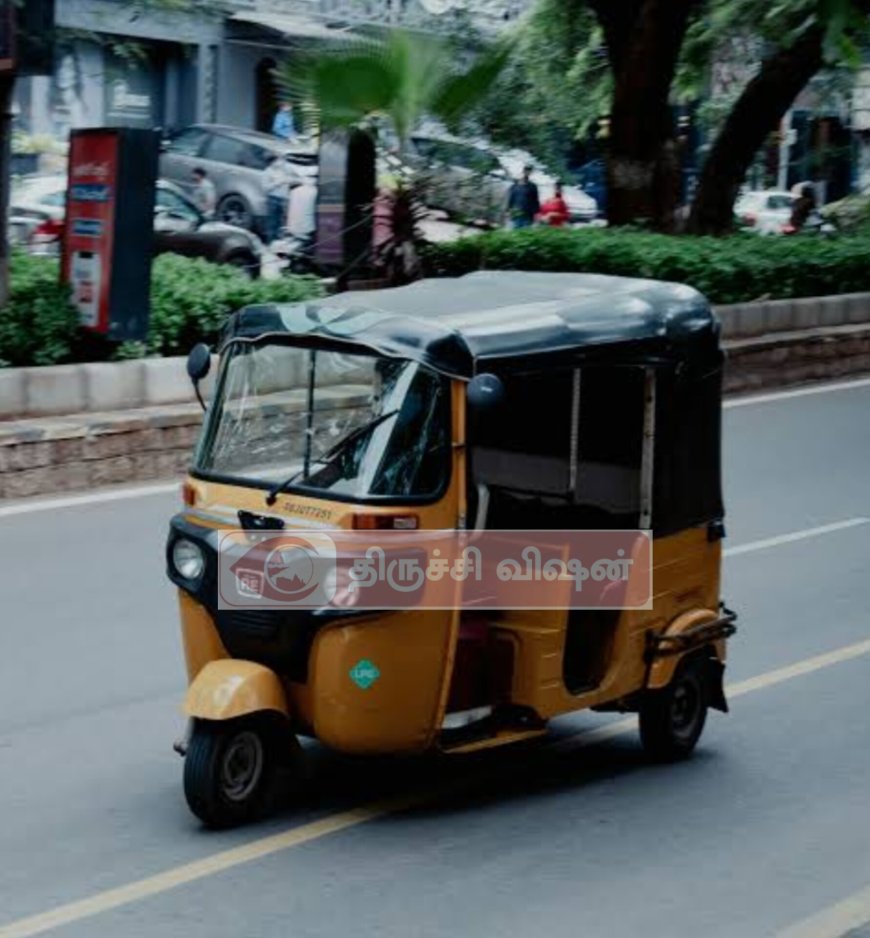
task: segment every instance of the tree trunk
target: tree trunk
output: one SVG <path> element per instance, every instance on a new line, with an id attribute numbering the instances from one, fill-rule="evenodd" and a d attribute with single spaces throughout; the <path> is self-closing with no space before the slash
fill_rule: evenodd
<path id="1" fill-rule="evenodd" d="M 6 305 L 10 295 L 9 274 L 9 263 L 10 255 L 8 237 L 8 216 L 11 169 L 12 106 L 15 78 L 14 73 L 0 74 L 0 309 Z"/>
<path id="2" fill-rule="evenodd" d="M 740 187 L 756 154 L 769 134 L 776 129 L 799 93 L 823 64 L 824 27 L 817 26 L 809 29 L 791 46 L 778 52 L 764 61 L 759 72 L 748 84 L 732 110 L 706 161 L 692 207 L 688 229 L 693 234 L 724 234 L 733 229 L 733 207 Z"/>
<path id="3" fill-rule="evenodd" d="M 672 231 L 679 197 L 680 169 L 669 98 L 678 59 L 690 18 L 701 0 L 645 0 L 627 39 L 615 25 L 603 19 L 615 80 L 610 129 L 610 147 L 608 163 L 608 220 L 613 226 L 645 221 L 657 230 Z"/>

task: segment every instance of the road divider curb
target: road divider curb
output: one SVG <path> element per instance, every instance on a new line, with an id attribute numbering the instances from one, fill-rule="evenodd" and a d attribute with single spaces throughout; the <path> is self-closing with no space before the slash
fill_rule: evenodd
<path id="1" fill-rule="evenodd" d="M 149 482 L 178 478 L 186 471 L 203 416 L 192 395 L 182 359 L 160 359 L 141 362 L 28 369 L 0 369 L 0 401 L 20 401 L 25 391 L 9 385 L 16 373 L 40 372 L 38 376 L 21 378 L 40 387 L 45 400 L 84 400 L 99 383 L 106 401 L 133 400 L 136 393 L 130 388 L 113 386 L 115 370 L 129 365 L 146 369 L 144 375 L 137 379 L 159 403 L 153 406 L 4 421 L 0 406 L 0 501 L 69 492 L 79 492 L 106 485 Z M 870 373 L 870 323 L 777 333 L 726 341 L 725 391 L 729 393 L 753 392 Z M 333 394 L 342 395 L 344 387 L 339 374 L 325 376 Z M 73 380 L 78 390 L 64 399 L 63 381 Z M 173 403 L 169 400 L 184 393 L 185 400 Z M 733 407 L 749 402 L 735 401 Z"/>

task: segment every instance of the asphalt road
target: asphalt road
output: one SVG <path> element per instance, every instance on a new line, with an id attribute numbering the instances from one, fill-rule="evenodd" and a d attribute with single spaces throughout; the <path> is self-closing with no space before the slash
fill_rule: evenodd
<path id="1" fill-rule="evenodd" d="M 351 760 L 313 748 L 312 779 L 299 804 L 277 819 L 244 830 L 217 834 L 203 831 L 188 813 L 181 790 L 181 761 L 169 750 L 182 725 L 177 709 L 184 682 L 173 591 L 163 578 L 162 541 L 177 496 L 165 493 L 0 516 L 0 938 L 52 932 L 67 938 L 195 936 L 265 938 L 472 936 L 476 938 L 754 936 L 834 938 L 870 919 L 870 521 L 870 385 L 752 403 L 726 412 L 725 465 L 729 514 L 725 596 L 742 616 L 727 675 L 735 692 L 730 716 L 712 715 L 695 759 L 673 767 L 645 765 L 634 731 L 622 720 L 588 713 L 559 721 L 547 742 L 462 760 Z M 435 788 L 428 799 L 409 804 L 406 795 Z"/>

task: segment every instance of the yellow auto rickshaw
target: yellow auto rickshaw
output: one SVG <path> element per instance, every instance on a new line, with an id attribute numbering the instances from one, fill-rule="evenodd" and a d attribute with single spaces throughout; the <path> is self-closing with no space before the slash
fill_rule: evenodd
<path id="1" fill-rule="evenodd" d="M 720 474 L 722 366 L 718 324 L 703 296 L 684 285 L 593 275 L 480 272 L 459 278 L 426 280 L 398 289 L 343 295 L 298 305 L 248 307 L 231 317 L 220 345 L 220 365 L 184 494 L 185 508 L 172 519 L 167 546 L 167 575 L 178 588 L 187 677 L 184 789 L 191 810 L 210 827 L 237 824 L 259 815 L 274 801 L 277 779 L 298 765 L 301 735 L 347 753 L 471 752 L 541 735 L 556 716 L 584 709 L 638 712 L 642 745 L 658 761 L 687 757 L 696 745 L 709 709 L 728 710 L 722 684 L 727 641 L 736 617 L 720 603 L 721 542 L 724 535 Z M 627 608 L 501 607 L 463 603 L 461 582 L 453 604 L 398 608 L 344 605 L 244 607 L 221 603 L 220 540 L 232 529 L 256 539 L 275 534 L 355 532 L 356 537 L 453 531 L 470 540 L 492 531 L 645 531 L 651 545 L 651 590 L 645 602 Z M 190 354 L 187 368 L 196 386 L 209 370 L 211 350 L 200 344 Z"/>

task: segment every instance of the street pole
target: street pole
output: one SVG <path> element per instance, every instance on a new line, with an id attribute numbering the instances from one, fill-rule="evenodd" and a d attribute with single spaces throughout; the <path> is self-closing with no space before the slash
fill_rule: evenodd
<path id="1" fill-rule="evenodd" d="M 8 302 L 10 294 L 10 254 L 7 223 L 10 198 L 12 136 L 12 107 L 15 82 L 15 72 L 9 71 L 0 73 L 0 309 Z"/>
<path id="2" fill-rule="evenodd" d="M 784 191 L 788 185 L 788 177 L 790 157 L 792 126 L 792 110 L 789 108 L 781 123 L 778 165 L 777 188 Z"/>

